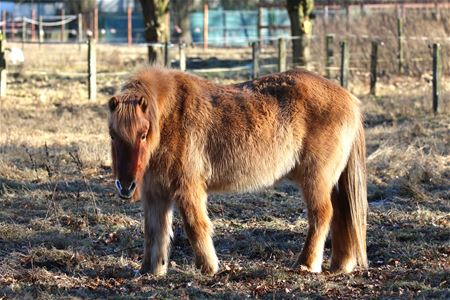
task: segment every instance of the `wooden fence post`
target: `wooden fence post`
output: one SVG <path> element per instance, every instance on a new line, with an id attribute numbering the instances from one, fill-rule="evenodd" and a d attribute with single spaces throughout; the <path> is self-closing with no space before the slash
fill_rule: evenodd
<path id="1" fill-rule="evenodd" d="M 5 47 L 6 39 L 4 34 L 0 38 L 0 97 L 4 97 L 6 96 L 7 82 L 7 71 L 6 66 L 5 51 Z"/>
<path id="2" fill-rule="evenodd" d="M 26 39 L 27 34 L 27 30 L 26 21 L 24 17 L 22 19 L 22 43 L 24 43 Z"/>
<path id="3" fill-rule="evenodd" d="M 327 34 L 326 37 L 326 60 L 325 64 L 326 68 L 326 78 L 330 79 L 333 77 L 333 73 L 331 69 L 334 65 L 334 35 L 332 34 Z"/>
<path id="4" fill-rule="evenodd" d="M 403 22 L 402 18 L 399 17 L 397 20 L 397 30 L 398 56 L 398 67 L 399 73 L 403 73 L 404 71 L 404 43 L 403 26 Z"/>
<path id="5" fill-rule="evenodd" d="M 259 46 L 259 42 L 255 42 L 252 42 L 252 76 L 253 78 L 257 78 L 259 75 L 260 68 L 259 63 L 260 50 Z"/>
<path id="6" fill-rule="evenodd" d="M 94 9 L 93 16 L 93 32 L 94 38 L 97 42 L 98 38 L 98 10 L 97 5 Z"/>
<path id="7" fill-rule="evenodd" d="M 283 72 L 286 71 L 287 67 L 286 61 L 287 63 L 286 46 L 286 39 L 282 37 L 278 39 L 278 70 L 279 72 Z"/>
<path id="8" fill-rule="evenodd" d="M 184 43 L 180 43 L 179 46 L 179 67 L 181 71 L 186 71 L 186 58 L 185 45 Z"/>
<path id="9" fill-rule="evenodd" d="M 34 24 L 36 17 L 36 11 L 33 7 L 31 14 L 32 12 L 31 17 L 32 21 L 30 25 L 31 29 L 31 39 L 33 42 L 36 41 L 35 32 L 35 22 Z"/>
<path id="10" fill-rule="evenodd" d="M 207 1 L 205 1 L 203 9 L 203 48 L 205 51 L 208 47 L 208 29 L 209 31 L 208 24 L 208 20 L 209 16 L 208 11 L 208 5 Z"/>
<path id="11" fill-rule="evenodd" d="M 376 91 L 377 75 L 378 55 L 378 45 L 379 45 L 378 41 L 372 41 L 371 46 L 371 51 L 370 72 L 370 94 L 376 96 Z"/>
<path id="12" fill-rule="evenodd" d="M 128 6 L 127 13 L 127 36 L 128 46 L 131 46 L 132 42 L 132 7 L 130 6 Z"/>
<path id="13" fill-rule="evenodd" d="M 89 100 L 96 100 L 96 40 L 89 37 L 88 40 L 88 96 Z"/>
<path id="14" fill-rule="evenodd" d="M 436 43 L 432 45 L 433 51 L 433 77 L 432 81 L 433 89 L 433 111 L 436 115 L 439 111 L 439 103 L 441 87 L 442 68 L 441 53 L 441 48 L 440 44 Z"/>
<path id="15" fill-rule="evenodd" d="M 62 43 L 65 39 L 65 23 L 64 25 L 65 10 L 63 9 L 61 9 L 61 32 L 60 30 L 61 38 Z"/>
<path id="16" fill-rule="evenodd" d="M 43 20 L 42 16 L 39 16 L 38 31 L 39 38 L 39 42 L 40 44 L 44 42 L 44 37 L 43 24 Z"/>
<path id="17" fill-rule="evenodd" d="M 349 63 L 349 52 L 348 45 L 347 41 L 342 41 L 340 45 L 341 47 L 341 54 L 340 75 L 340 83 L 342 87 L 347 88 L 348 88 L 348 83 Z"/>
<path id="18" fill-rule="evenodd" d="M 83 39 L 83 18 L 81 13 L 79 13 L 77 18 L 78 24 L 77 32 L 78 40 L 79 43 L 82 43 Z"/>
<path id="19" fill-rule="evenodd" d="M 164 50 L 163 48 L 164 54 L 164 67 L 170 67 L 170 59 L 169 44 L 167 40 L 164 44 Z"/>

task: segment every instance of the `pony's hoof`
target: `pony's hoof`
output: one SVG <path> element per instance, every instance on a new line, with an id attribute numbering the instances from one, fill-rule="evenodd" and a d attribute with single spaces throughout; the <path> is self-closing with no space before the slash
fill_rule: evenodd
<path id="1" fill-rule="evenodd" d="M 332 263 L 331 265 L 330 272 L 334 274 L 347 274 L 352 273 L 356 266 L 356 263 L 337 264 Z"/>
<path id="2" fill-rule="evenodd" d="M 315 267 L 309 267 L 303 264 L 301 264 L 294 267 L 294 268 L 301 272 L 316 273 L 321 273 L 322 271 L 322 270 L 321 266 Z"/>
<path id="3" fill-rule="evenodd" d="M 205 265 L 200 267 L 201 272 L 205 275 L 213 276 L 214 275 L 218 272 L 219 268 L 218 265 L 214 266 L 207 266 Z"/>
<path id="4" fill-rule="evenodd" d="M 322 265 L 318 263 L 309 265 L 310 264 L 305 263 L 303 259 L 299 258 L 296 262 L 292 267 L 292 268 L 301 272 L 316 273 L 321 273 L 322 271 Z"/>
<path id="5" fill-rule="evenodd" d="M 219 264 L 218 259 L 216 255 L 213 255 L 209 257 L 196 257 L 196 261 L 195 262 L 196 267 L 200 269 L 200 270 L 203 274 L 212 276 L 213 275 L 217 273 L 219 269 Z"/>
<path id="6" fill-rule="evenodd" d="M 140 271 L 140 275 L 149 274 L 156 276 L 162 276 L 166 275 L 167 271 L 167 268 L 162 266 L 157 266 L 153 268 L 150 266 L 146 265 L 142 265 Z"/>
<path id="7" fill-rule="evenodd" d="M 196 267 L 199 268 L 202 274 L 211 276 L 217 273 L 219 269 L 219 267 L 218 262 L 216 262 L 211 264 L 203 263 L 196 263 Z"/>
<path id="8" fill-rule="evenodd" d="M 292 267 L 293 269 L 298 270 L 301 272 L 317 273 L 321 273 L 322 271 L 322 264 L 321 260 L 315 259 L 317 260 L 307 259 L 304 255 L 300 255 Z"/>

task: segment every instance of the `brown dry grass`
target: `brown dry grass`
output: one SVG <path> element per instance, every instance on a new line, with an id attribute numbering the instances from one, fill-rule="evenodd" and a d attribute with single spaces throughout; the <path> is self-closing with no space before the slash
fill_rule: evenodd
<path id="1" fill-rule="evenodd" d="M 450 167 L 449 79 L 444 81 L 442 113 L 436 116 L 430 114 L 430 83 L 419 77 L 382 77 L 377 98 L 368 96 L 367 77 L 353 77 L 350 89 L 364 101 L 368 153 L 370 209 L 368 239 L 369 270 L 346 275 L 300 273 L 289 268 L 304 241 L 307 226 L 305 206 L 295 188 L 287 183 L 256 193 L 211 196 L 209 208 L 216 230 L 214 241 L 221 261 L 221 272 L 213 277 L 202 276 L 192 265 L 192 252 L 177 215 L 169 273 L 165 278 L 136 275 L 142 255 L 141 206 L 118 199 L 115 195 L 111 176 L 108 140 L 106 99 L 120 84 L 121 76 L 99 77 L 100 100 L 92 103 L 86 99 L 85 78 L 72 79 L 62 76 L 28 76 L 10 77 L 8 97 L 0 100 L 0 298 L 179 298 L 267 298 L 413 298 L 449 298 Z M 126 50 L 119 48 L 112 52 L 106 49 L 100 61 L 110 61 L 113 70 L 118 71 L 111 52 L 120 58 Z M 139 55 L 129 59 L 134 66 Z M 331 254 L 327 242 L 326 258 Z"/>

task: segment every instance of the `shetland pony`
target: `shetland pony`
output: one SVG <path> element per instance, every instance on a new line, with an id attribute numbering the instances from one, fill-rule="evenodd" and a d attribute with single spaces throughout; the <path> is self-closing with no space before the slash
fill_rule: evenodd
<path id="1" fill-rule="evenodd" d="M 366 248 L 366 225 L 367 205 L 365 159 L 365 141 L 359 101 L 345 90 L 332 82 L 306 71 L 295 70 L 263 77 L 236 85 L 219 85 L 189 74 L 161 68 L 149 68 L 140 71 L 130 77 L 118 94 L 109 100 L 109 129 L 112 142 L 112 166 L 119 195 L 124 198 L 141 197 L 144 210 L 144 256 L 140 272 L 162 275 L 167 271 L 169 246 L 172 235 L 172 212 L 175 205 L 179 209 L 189 241 L 194 250 L 196 266 L 207 274 L 217 273 L 219 266 L 212 239 L 213 228 L 207 212 L 207 194 L 211 192 L 252 191 L 269 186 L 281 179 L 288 179 L 296 183 L 302 191 L 307 206 L 309 227 L 306 242 L 294 266 L 312 272 L 321 272 L 325 239 L 331 226 L 332 249 L 331 271 L 350 273 L 356 266 L 367 267 Z"/>

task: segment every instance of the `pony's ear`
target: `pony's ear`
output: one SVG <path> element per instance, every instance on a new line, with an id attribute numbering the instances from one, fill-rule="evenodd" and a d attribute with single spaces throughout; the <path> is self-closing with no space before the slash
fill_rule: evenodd
<path id="1" fill-rule="evenodd" d="M 108 104 L 110 111 L 111 112 L 113 112 L 116 108 L 118 104 L 119 101 L 118 100 L 114 95 L 109 101 Z"/>
<path id="2" fill-rule="evenodd" d="M 138 103 L 141 108 L 143 112 L 147 112 L 146 111 L 148 104 L 146 99 L 144 98 L 146 97 L 141 97 L 138 102 Z"/>

